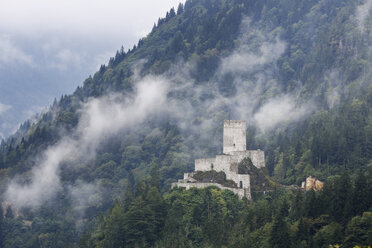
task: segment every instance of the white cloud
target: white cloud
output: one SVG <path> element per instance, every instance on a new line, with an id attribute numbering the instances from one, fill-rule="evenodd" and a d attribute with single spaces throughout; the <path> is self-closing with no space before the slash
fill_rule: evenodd
<path id="1" fill-rule="evenodd" d="M 88 204 L 88 205 L 97 206 L 101 203 L 101 197 L 99 193 L 98 194 L 99 190 L 97 186 L 97 183 L 86 183 L 82 181 L 78 181 L 74 186 L 70 185 L 69 188 L 70 193 L 72 197 L 72 199 L 76 208 L 82 208 Z"/>
<path id="2" fill-rule="evenodd" d="M 31 176 L 31 182 L 26 184 L 22 184 L 15 180 L 10 183 L 6 192 L 5 197 L 20 208 L 25 207 L 37 207 L 54 196 L 61 187 L 59 173 L 62 162 L 70 164 L 77 160 L 85 160 L 93 157 L 100 142 L 114 135 L 122 129 L 134 126 L 144 121 L 147 117 L 157 113 L 164 109 L 167 91 L 167 83 L 162 78 L 146 77 L 137 84 L 137 91 L 135 97 L 131 100 L 119 95 L 111 95 L 96 99 L 92 99 L 84 105 L 81 112 L 82 116 L 75 132 L 70 136 L 66 136 L 60 140 L 57 144 L 48 148 L 40 158 L 37 166 L 32 169 Z"/>
<path id="3" fill-rule="evenodd" d="M 372 0 L 365 0 L 365 2 L 361 5 L 358 6 L 356 12 L 356 20 L 357 18 L 359 28 L 363 31 L 364 29 L 364 23 L 369 14 L 370 11 L 372 6 Z"/>
<path id="4" fill-rule="evenodd" d="M 0 35 L 0 63 L 6 64 L 21 63 L 26 64 L 30 66 L 32 66 L 33 61 L 32 57 L 24 52 L 14 44 L 11 40 L 9 36 L 4 35 Z"/>
<path id="5" fill-rule="evenodd" d="M 230 73 L 239 74 L 250 73 L 255 70 L 263 70 L 262 66 L 275 62 L 284 52 L 287 46 L 287 44 L 282 40 L 280 40 L 276 34 L 268 34 L 261 31 L 252 26 L 250 18 L 244 17 L 241 24 L 240 36 L 238 40 L 239 44 L 240 44 L 231 55 L 223 59 L 220 70 L 221 73 Z"/>
<path id="6" fill-rule="evenodd" d="M 67 188 L 72 201 L 72 205 L 75 215 L 75 219 L 79 219 L 83 218 L 86 208 L 92 206 L 97 207 L 97 208 L 101 206 L 103 196 L 99 186 L 99 181 L 92 183 L 87 183 L 79 180 L 73 185 L 69 185 Z"/>
<path id="7" fill-rule="evenodd" d="M 297 105 L 294 97 L 289 95 L 278 97 L 271 99 L 260 107 L 260 109 L 254 114 L 253 118 L 256 123 L 256 125 L 260 130 L 264 132 L 273 128 L 281 123 L 289 123 L 300 120 L 309 114 L 314 108 L 313 104 L 304 104 L 300 106 Z"/>
<path id="8" fill-rule="evenodd" d="M 341 96 L 344 90 L 344 83 L 340 76 L 340 74 L 338 70 L 333 70 L 326 74 L 324 79 L 328 86 L 328 89 L 326 89 L 326 96 L 327 102 L 329 107 L 332 108 L 338 105 L 340 101 Z M 321 88 L 320 90 L 324 91 L 325 89 Z"/>
<path id="9" fill-rule="evenodd" d="M 257 67 L 270 63 L 277 60 L 284 52 L 286 48 L 286 43 L 278 39 L 274 42 L 263 42 L 257 51 L 253 52 L 250 47 L 244 45 L 238 49 L 228 57 L 224 59 L 222 65 L 222 73 L 243 73 L 251 71 Z"/>
<path id="10" fill-rule="evenodd" d="M 135 96 L 129 99 L 119 95 L 110 95 L 95 99 L 91 99 L 82 107 L 80 120 L 77 128 L 71 135 L 64 138 L 54 146 L 50 147 L 40 159 L 39 165 L 32 170 L 32 175 L 29 184 L 21 184 L 13 180 L 6 192 L 6 198 L 17 205 L 35 207 L 54 196 L 61 186 L 59 179 L 59 172 L 61 164 L 73 164 L 73 161 L 92 158 L 102 141 L 118 133 L 121 129 L 137 125 L 153 114 L 164 111 L 180 125 L 181 129 L 187 132 L 199 133 L 200 139 L 204 139 L 211 144 L 215 142 L 208 135 L 204 135 L 203 131 L 209 129 L 211 132 L 211 126 L 219 114 L 222 119 L 221 112 L 231 108 L 233 112 L 231 117 L 254 121 L 262 131 L 266 131 L 283 122 L 296 121 L 306 116 L 311 107 L 298 107 L 295 96 L 286 95 L 269 100 L 256 111 L 258 104 L 273 95 L 280 96 L 280 90 L 275 91 L 278 86 L 272 74 L 276 66 L 275 62 L 285 50 L 285 42 L 278 40 L 274 34 L 270 39 L 265 35 L 256 30 L 256 39 L 254 44 L 244 37 L 241 41 L 241 45 L 232 56 L 223 59 L 222 64 L 212 81 L 196 87 L 189 74 L 194 68 L 192 64 L 176 64 L 167 74 L 167 80 L 161 77 L 146 77 L 141 79 L 136 73 L 133 79 L 138 82 Z M 234 72 L 238 74 L 233 83 L 238 90 L 234 95 L 227 97 L 222 95 L 216 85 L 215 80 L 223 81 L 224 73 Z M 75 190 L 71 189 L 72 194 L 79 195 L 78 192 L 94 192 L 95 188 L 83 185 Z M 251 78 L 247 79 L 241 76 L 247 73 L 252 74 Z M 201 119 L 200 123 L 195 125 L 190 122 L 197 119 Z M 168 91 L 171 95 L 183 97 L 167 98 Z M 51 45 L 43 48 L 47 50 L 55 48 Z M 234 68 L 229 64 L 235 64 L 239 67 Z M 168 86 L 168 81 L 174 82 Z M 239 63 L 245 64 L 240 68 Z M 44 175 L 47 179 L 39 178 Z M 211 96 L 205 99 L 205 95 Z"/>
<path id="11" fill-rule="evenodd" d="M 0 86 L 5 85 L 7 92 L 0 91 L 0 100 L 5 97 L 11 101 L 24 104 L 15 106 L 12 121 L 13 126 L 26 119 L 21 113 L 30 105 L 35 104 L 35 97 L 38 105 L 50 105 L 50 100 L 63 94 L 69 94 L 89 76 L 94 74 L 101 64 L 106 64 L 123 45 L 126 50 L 133 47 L 139 39 L 148 34 L 159 17 L 164 17 L 167 11 L 172 7 L 177 7 L 182 0 L 160 0 L 156 1 L 144 0 L 110 0 L 104 1 L 94 0 L 0 0 Z M 9 135 L 9 130 L 0 129 L 5 136 Z M 25 90 L 20 95 L 20 89 Z"/>
<path id="12" fill-rule="evenodd" d="M 109 0 L 105 1 L 95 0 L 66 0 L 62 1 L 56 0 L 33 0 L 32 2 L 27 0 L 9 0 L 0 2 L 0 29 L 4 29 L 12 31 L 28 33 L 41 32 L 50 32 L 75 33 L 84 36 L 98 37 L 104 34 L 117 37 L 132 36 L 139 38 L 144 32 L 147 33 L 159 16 L 165 16 L 165 12 L 173 6 L 177 7 L 179 0 L 160 0 L 156 1 L 146 0 L 132 0 L 128 1 L 116 0 Z"/>

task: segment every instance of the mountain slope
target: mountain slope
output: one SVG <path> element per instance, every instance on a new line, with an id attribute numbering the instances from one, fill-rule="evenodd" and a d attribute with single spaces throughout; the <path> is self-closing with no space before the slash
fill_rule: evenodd
<path id="1" fill-rule="evenodd" d="M 140 40 L 135 47 L 126 52 L 122 49 L 93 76 L 85 80 L 83 87 L 78 87 L 72 95 L 62 97 L 34 123 L 26 122 L 16 134 L 1 145 L 0 161 L 1 185 L 4 200 L 12 202 L 23 211 L 22 219 L 35 223 L 38 218 L 43 228 L 49 220 L 65 235 L 66 229 L 79 230 L 83 223 L 74 219 L 92 219 L 112 206 L 114 199 L 124 200 L 126 190 L 131 187 L 137 189 L 143 180 L 148 179 L 151 171 L 158 171 L 161 192 L 169 190 L 170 183 L 181 177 L 183 172 L 193 170 L 193 159 L 221 152 L 222 124 L 223 119 L 245 119 L 248 123 L 248 148 L 255 148 L 258 142 L 266 153 L 268 173 L 281 183 L 288 184 L 300 183 L 306 176 L 314 175 L 323 180 L 347 170 L 352 173 L 370 170 L 372 154 L 372 120 L 371 116 L 372 98 L 371 75 L 368 70 L 371 63 L 370 46 L 370 17 L 359 15 L 362 2 L 345 0 L 279 1 L 254 1 L 190 0 L 176 10 L 172 9 L 161 19 L 148 36 Z M 39 235 L 53 233 L 53 227 L 44 229 L 31 227 L 25 234 L 35 236 L 29 247 L 41 241 Z M 76 244 L 79 234 L 71 234 L 74 238 L 66 240 Z M 60 239 L 52 234 L 49 239 L 54 241 Z M 68 245 L 62 242 L 54 247 Z M 20 239 L 29 239 L 27 235 Z"/>

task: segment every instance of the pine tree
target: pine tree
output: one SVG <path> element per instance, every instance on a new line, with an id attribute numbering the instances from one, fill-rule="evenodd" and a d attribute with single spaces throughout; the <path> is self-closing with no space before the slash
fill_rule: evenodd
<path id="1" fill-rule="evenodd" d="M 123 224 L 124 226 L 124 214 L 123 210 L 120 206 L 120 205 L 116 203 L 111 211 L 111 212 L 106 221 L 104 232 L 104 236 L 105 238 L 103 243 L 105 248 L 106 247 L 115 248 L 125 247 L 125 234 Z"/>
<path id="2" fill-rule="evenodd" d="M 156 239 L 155 230 L 156 230 L 156 226 L 152 218 L 155 213 L 148 207 L 146 202 L 141 197 L 137 197 L 130 208 L 125 214 L 124 228 L 126 237 L 126 243 L 128 247 L 134 247 L 139 244 L 143 248 L 145 244 L 150 248 Z"/>
<path id="3" fill-rule="evenodd" d="M 179 3 L 177 10 L 177 15 L 179 15 L 184 11 L 184 7 L 182 3 Z"/>
<path id="4" fill-rule="evenodd" d="M 291 242 L 289 234 L 289 229 L 287 224 L 285 220 L 285 214 L 288 210 L 288 208 L 287 204 L 282 204 L 274 220 L 273 226 L 271 232 L 269 242 L 270 240 L 271 247 L 276 248 L 290 248 L 291 246 Z"/>
<path id="5" fill-rule="evenodd" d="M 361 215 L 364 211 L 368 210 L 369 205 L 368 204 L 368 193 L 367 180 L 365 176 L 361 170 L 358 174 L 357 178 L 355 180 L 355 184 L 353 196 L 353 205 L 354 215 Z"/>
<path id="6" fill-rule="evenodd" d="M 152 167 L 151 174 L 151 178 L 150 185 L 155 188 L 160 189 L 160 178 L 158 166 L 155 163 Z"/>

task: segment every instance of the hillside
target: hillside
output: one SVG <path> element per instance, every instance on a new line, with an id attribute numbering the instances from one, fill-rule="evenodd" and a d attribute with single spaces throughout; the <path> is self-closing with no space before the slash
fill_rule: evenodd
<path id="1" fill-rule="evenodd" d="M 123 214 L 147 206 L 145 216 L 152 216 L 159 209 L 165 209 L 159 225 L 149 233 L 155 235 L 139 243 L 134 242 L 136 235 L 125 241 L 128 247 L 152 245 L 170 248 L 173 241 L 155 239 L 168 228 L 175 230 L 172 225 L 179 227 L 180 223 L 168 223 L 165 217 L 178 209 L 171 204 L 186 204 L 188 195 L 209 194 L 225 201 L 227 205 L 241 209 L 228 220 L 232 228 L 239 228 L 237 221 L 246 208 L 249 221 L 239 223 L 248 233 L 223 233 L 232 239 L 233 235 L 240 235 L 242 248 L 264 232 L 266 238 L 276 225 L 286 221 L 296 228 L 306 222 L 307 232 L 305 242 L 308 246 L 317 244 L 326 245 L 330 242 L 355 242 L 339 238 L 346 234 L 354 234 L 349 226 L 362 224 L 370 217 L 368 212 L 362 217 L 354 217 L 371 210 L 372 136 L 372 103 L 371 44 L 372 18 L 365 10 L 369 2 L 346 0 L 266 0 L 190 0 L 176 9 L 171 9 L 137 45 L 127 51 L 122 49 L 71 95 L 64 95 L 34 122 L 26 121 L 17 133 L 2 143 L 0 149 L 0 183 L 3 202 L 11 202 L 21 214 L 17 219 L 12 213 L 1 222 L 3 247 L 60 247 L 77 246 L 84 230 L 94 230 L 85 234 L 84 239 L 97 247 L 120 247 L 105 244 L 105 225 L 110 226 L 110 216 L 118 214 L 120 221 Z M 252 203 L 241 202 L 227 193 L 214 189 L 191 192 L 168 192 L 171 183 L 182 177 L 184 172 L 192 171 L 194 159 L 221 153 L 221 123 L 228 118 L 247 120 L 247 148 L 255 148 L 258 143 L 265 152 L 268 174 L 283 185 L 298 184 L 311 175 L 329 183 L 329 193 L 334 189 L 335 194 L 311 193 L 306 195 L 278 192 L 273 194 L 274 202 L 262 195 Z M 215 233 L 205 236 L 212 223 L 202 221 L 196 224 L 190 219 L 191 228 L 208 227 L 191 233 L 196 236 L 184 236 L 184 247 L 219 247 L 213 242 Z M 303 204 L 304 212 L 294 212 L 293 207 L 288 211 L 288 203 Z M 361 198 L 363 205 L 352 212 L 349 207 Z M 359 181 L 363 178 L 366 191 L 359 195 Z M 268 238 L 255 246 L 268 247 Z M 184 218 L 193 218 L 186 208 Z M 271 203 L 261 211 L 257 210 L 267 203 Z M 265 224 L 248 224 L 253 220 Z M 318 239 L 312 240 L 321 229 Z M 323 241 L 329 233 L 330 241 Z M 284 212 L 273 211 L 282 208 Z"/>

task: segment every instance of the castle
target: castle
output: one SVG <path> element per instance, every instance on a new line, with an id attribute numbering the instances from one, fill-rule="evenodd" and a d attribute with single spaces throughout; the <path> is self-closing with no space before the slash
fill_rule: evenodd
<path id="1" fill-rule="evenodd" d="M 265 167 L 265 162 L 264 151 L 259 150 L 246 150 L 246 122 L 241 120 L 224 120 L 223 139 L 223 153 L 212 158 L 199 159 L 195 160 L 195 171 L 191 173 L 184 173 L 184 179 L 172 184 L 172 187 L 182 187 L 188 189 L 192 187 L 203 188 L 210 186 L 216 186 L 222 189 L 227 189 L 232 191 L 238 195 L 241 198 L 245 197 L 251 200 L 251 195 L 250 174 L 239 174 L 238 165 L 243 159 L 248 158 L 251 160 L 253 165 L 258 168 Z M 226 180 L 230 180 L 235 183 L 232 187 L 222 186 L 224 185 L 214 182 L 201 182 L 195 179 L 195 174 L 199 172 L 208 172 L 206 171 L 224 172 L 226 176 Z"/>

